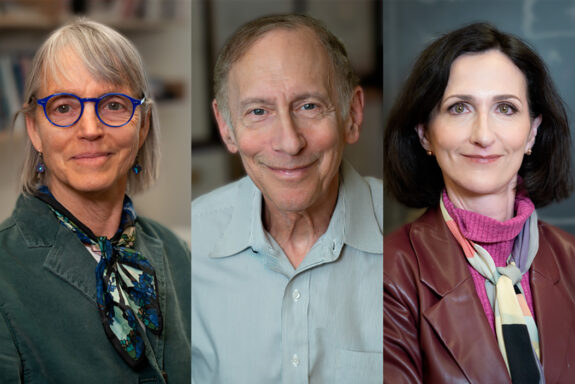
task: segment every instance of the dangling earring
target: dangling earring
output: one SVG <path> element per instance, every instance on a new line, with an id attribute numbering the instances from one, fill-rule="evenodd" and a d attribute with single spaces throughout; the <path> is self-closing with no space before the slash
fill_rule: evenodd
<path id="1" fill-rule="evenodd" d="M 532 154 L 532 149 L 530 148 L 526 151 L 526 155 L 529 156 Z"/>
<path id="2" fill-rule="evenodd" d="M 42 153 L 39 153 L 39 157 L 38 162 L 36 165 L 35 169 L 38 174 L 42 174 L 46 171 L 46 167 L 43 161 Z"/>
<path id="3" fill-rule="evenodd" d="M 142 171 L 142 166 L 140 164 L 136 163 L 135 163 L 132 168 L 133 173 L 137 175 Z"/>

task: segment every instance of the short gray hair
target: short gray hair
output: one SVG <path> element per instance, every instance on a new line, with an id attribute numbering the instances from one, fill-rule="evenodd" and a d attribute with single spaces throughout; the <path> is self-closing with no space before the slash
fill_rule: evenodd
<path id="1" fill-rule="evenodd" d="M 136 158 L 143 170 L 137 175 L 129 171 L 127 187 L 128 193 L 137 193 L 146 189 L 156 180 L 159 162 L 159 124 L 156 106 L 151 97 L 150 89 L 141 56 L 131 42 L 113 29 L 102 24 L 82 18 L 71 22 L 54 31 L 42 45 L 34 57 L 24 90 L 24 99 L 26 103 L 14 116 L 13 125 L 20 114 L 33 117 L 37 105 L 35 100 L 37 92 L 49 77 L 65 76 L 59 69 L 59 56 L 63 52 L 72 50 L 86 67 L 90 74 L 99 81 L 110 83 L 119 86 L 126 86 L 139 97 L 146 97 L 146 102 L 142 105 L 141 114 L 142 119 L 149 115 L 149 133 Z M 26 136 L 24 167 L 21 176 L 21 188 L 24 193 L 33 194 L 39 186 L 45 183 L 46 173 L 36 173 L 36 166 L 42 155 L 32 147 L 30 139 Z"/>
<path id="2" fill-rule="evenodd" d="M 353 69 L 346 50 L 342 42 L 319 21 L 309 16 L 303 15 L 289 14 L 287 15 L 274 15 L 261 17 L 243 25 L 226 41 L 217 58 L 214 70 L 214 93 L 219 109 L 227 123 L 231 126 L 231 118 L 229 109 L 228 90 L 228 83 L 229 73 L 233 64 L 239 60 L 257 40 L 267 33 L 278 29 L 291 30 L 307 28 L 313 32 L 325 49 L 335 76 L 332 85 L 337 92 L 342 117 L 347 118 L 349 107 L 354 88 L 359 84 L 359 80 Z"/>

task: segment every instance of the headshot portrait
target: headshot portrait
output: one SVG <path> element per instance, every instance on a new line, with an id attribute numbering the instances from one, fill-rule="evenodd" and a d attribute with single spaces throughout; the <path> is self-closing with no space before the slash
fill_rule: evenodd
<path id="1" fill-rule="evenodd" d="M 151 78 L 142 54 L 131 39 L 105 23 L 92 20 L 89 16 L 103 16 L 93 10 L 75 14 L 66 6 L 50 8 L 25 4 L 6 13 L 6 20 L 16 20 L 18 12 L 38 12 L 46 21 L 38 31 L 30 24 L 22 24 L 2 37 L 35 46 L 28 60 L 19 59 L 19 51 L 2 54 L 1 63 L 9 62 L 22 76 L 13 80 L 22 88 L 2 88 L 3 94 L 19 101 L 10 106 L 11 117 L 3 122 L 0 139 L 2 147 L 24 148 L 21 154 L 15 150 L 11 171 L 21 171 L 20 180 L 14 183 L 9 175 L 2 187 L 4 193 L 18 192 L 0 226 L 0 376 L 3 383 L 190 382 L 190 264 L 189 219 L 148 218 L 136 196 L 152 189 L 161 177 L 160 155 L 163 144 L 160 129 L 180 129 L 164 125 L 159 112 L 169 108 L 176 113 L 177 103 L 190 104 L 184 98 L 189 76 L 167 79 Z M 129 23 L 141 33 L 151 33 L 149 22 L 135 15 L 119 20 L 105 17 L 112 24 Z M 170 18 L 156 20 L 156 28 L 163 33 L 183 33 L 185 22 L 169 31 L 160 26 Z M 179 89 L 170 96 L 157 90 L 168 86 Z M 180 133 L 180 141 L 189 136 L 188 128 Z M 179 155 L 189 160 L 189 146 Z M 180 204 L 189 207 L 189 193 Z M 170 201 L 177 201 L 181 193 L 173 193 Z M 170 145 L 174 154 L 180 149 L 178 145 Z M 168 211 L 170 206 L 157 203 Z"/>
<path id="2" fill-rule="evenodd" d="M 213 69 L 213 98 L 211 105 L 219 137 L 217 144 L 236 157 L 245 173 L 237 179 L 195 198 L 192 203 L 192 377 L 193 383 L 214 382 L 337 382 L 382 383 L 383 315 L 382 275 L 383 227 L 383 195 L 381 179 L 358 172 L 343 150 L 355 146 L 369 125 L 366 121 L 366 92 L 375 93 L 368 80 L 364 89 L 344 44 L 319 18 L 296 13 L 265 15 L 247 21 L 236 28 L 219 49 Z M 381 152 L 370 160 L 367 149 L 362 160 L 381 162 Z M 367 137 L 378 137 L 381 131 L 367 133 Z"/>
<path id="3" fill-rule="evenodd" d="M 391 8 L 388 15 L 408 15 L 428 21 L 410 39 L 425 37 L 420 50 L 413 58 L 388 110 L 384 134 L 384 168 L 386 223 L 384 246 L 384 382 L 393 383 L 433 383 L 456 382 L 567 383 L 572 380 L 575 351 L 575 239 L 569 216 L 573 188 L 572 147 L 568 98 L 571 94 L 562 90 L 565 72 L 550 69 L 560 67 L 554 57 L 562 54 L 563 39 L 543 33 L 556 27 L 551 20 L 526 18 L 520 33 L 531 36 L 531 40 L 509 31 L 515 28 L 499 17 L 525 9 L 525 4 L 490 2 L 455 8 L 448 16 L 445 8 L 432 10 L 424 5 Z M 438 21 L 465 13 L 451 29 Z M 397 63 L 408 58 L 396 57 L 394 70 L 399 70 Z M 563 212 L 555 214 L 552 206 L 562 206 Z M 540 9 L 533 2 L 531 12 Z"/>

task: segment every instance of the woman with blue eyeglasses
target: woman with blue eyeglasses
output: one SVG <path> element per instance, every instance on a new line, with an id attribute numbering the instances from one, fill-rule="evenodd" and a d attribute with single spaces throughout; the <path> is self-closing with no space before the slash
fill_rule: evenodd
<path id="1" fill-rule="evenodd" d="M 188 247 L 168 230 L 155 222 L 138 216 L 128 196 L 146 189 L 156 178 L 158 155 L 158 121 L 140 55 L 129 41 L 113 30 L 101 24 L 79 19 L 55 31 L 37 51 L 25 89 L 25 103 L 18 115 L 24 115 L 28 140 L 22 178 L 22 193 L 10 218 L 0 225 L 0 378 L 2 383 L 118 383 L 155 382 L 188 383 L 190 379 L 190 257 Z"/>

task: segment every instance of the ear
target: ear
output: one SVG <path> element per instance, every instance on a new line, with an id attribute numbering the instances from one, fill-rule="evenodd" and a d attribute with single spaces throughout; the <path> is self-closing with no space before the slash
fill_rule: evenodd
<path id="1" fill-rule="evenodd" d="M 42 153 L 42 140 L 40 135 L 38 129 L 35 118 L 28 114 L 25 114 L 25 120 L 27 133 L 33 146 L 37 152 Z"/>
<path id="2" fill-rule="evenodd" d="M 423 124 L 418 124 L 415 129 L 418 135 L 420 142 L 422 146 L 426 151 L 430 151 L 431 150 L 431 146 L 427 137 L 426 138 L 426 133 L 425 128 Z"/>
<path id="3" fill-rule="evenodd" d="M 228 125 L 228 123 L 220 111 L 216 100 L 214 99 L 212 103 L 212 106 L 215 118 L 216 119 L 220 135 L 229 152 L 234 153 L 238 153 L 238 147 L 234 135 L 233 128 Z"/>
<path id="4" fill-rule="evenodd" d="M 539 115 L 532 121 L 529 135 L 525 150 L 527 151 L 527 150 L 532 148 L 535 142 L 536 136 L 538 131 L 538 127 L 539 127 L 542 121 L 542 117 L 543 116 Z"/>
<path id="5" fill-rule="evenodd" d="M 139 138 L 138 149 L 141 149 L 148 135 L 150 126 L 151 116 L 151 109 L 148 109 L 147 113 L 145 115 L 140 127 Z"/>
<path id="6" fill-rule="evenodd" d="M 345 124 L 345 139 L 346 143 L 351 144 L 356 143 L 359 139 L 360 135 L 360 131 L 363 120 L 364 98 L 364 93 L 362 87 L 359 86 L 354 89 L 353 94 L 351 100 L 349 112 Z"/>

